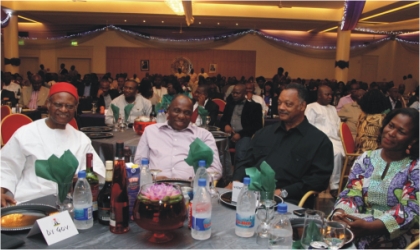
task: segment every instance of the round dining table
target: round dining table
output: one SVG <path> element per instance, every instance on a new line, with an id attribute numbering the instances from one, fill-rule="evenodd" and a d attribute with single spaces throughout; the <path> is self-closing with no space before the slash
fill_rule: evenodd
<path id="1" fill-rule="evenodd" d="M 115 154 L 116 153 L 115 144 L 118 142 L 124 142 L 124 146 L 128 146 L 131 150 L 133 157 L 134 157 L 139 141 L 141 136 L 135 133 L 133 129 L 129 128 L 122 131 L 112 131 L 113 136 L 109 138 L 91 139 L 92 145 L 99 156 L 102 160 L 104 162 L 108 160 L 114 160 Z M 231 157 L 229 151 L 229 137 L 217 137 L 215 139 L 217 147 L 219 152 L 219 156 L 223 169 L 222 176 L 230 176 L 233 174 L 233 170 L 231 161 Z"/>
<path id="2" fill-rule="evenodd" d="M 235 235 L 235 225 L 236 213 L 235 206 L 227 205 L 220 201 L 217 196 L 212 199 L 212 228 L 210 240 L 196 240 L 191 237 L 191 231 L 188 227 L 188 222 L 186 219 L 183 226 L 173 231 L 174 237 L 172 241 L 161 244 L 150 243 L 147 239 L 149 232 L 141 228 L 133 221 L 129 222 L 130 231 L 124 234 L 115 234 L 111 233 L 108 226 L 101 225 L 95 220 L 92 228 L 85 230 L 78 230 L 79 234 L 49 246 L 47 245 L 41 233 L 30 237 L 26 237 L 28 231 L 2 232 L 15 239 L 26 242 L 18 248 L 23 249 L 87 249 L 91 248 L 110 249 L 158 249 L 162 248 L 177 249 L 226 249 L 230 248 L 241 249 L 250 249 L 267 248 L 256 243 L 256 236 L 248 238 L 242 238 Z M 55 195 L 50 195 L 27 202 L 31 204 L 46 204 L 53 205 L 56 199 Z M 290 212 L 296 209 L 300 209 L 296 205 L 288 204 L 288 211 Z M 227 189 L 217 188 L 220 194 L 231 191 Z M 296 217 L 291 212 L 289 217 Z"/>

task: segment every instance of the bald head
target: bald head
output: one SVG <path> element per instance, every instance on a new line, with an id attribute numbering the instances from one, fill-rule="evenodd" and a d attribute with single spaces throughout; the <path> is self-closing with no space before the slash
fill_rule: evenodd
<path id="1" fill-rule="evenodd" d="M 172 101 L 169 106 L 168 111 L 168 124 L 175 130 L 180 131 L 188 127 L 189 123 L 190 123 L 191 117 L 193 110 L 193 103 L 191 99 L 184 95 L 177 95 Z"/>
<path id="2" fill-rule="evenodd" d="M 325 106 L 331 103 L 332 97 L 332 91 L 330 87 L 326 85 L 321 85 L 320 87 L 319 85 L 318 91 L 317 102 L 321 105 Z"/>

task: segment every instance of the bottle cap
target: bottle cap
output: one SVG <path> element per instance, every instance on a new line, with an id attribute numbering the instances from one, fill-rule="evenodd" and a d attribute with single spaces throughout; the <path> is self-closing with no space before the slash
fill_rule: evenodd
<path id="1" fill-rule="evenodd" d="M 248 177 L 244 177 L 243 182 L 244 185 L 249 185 L 250 183 L 250 178 Z"/>
<path id="2" fill-rule="evenodd" d="M 287 212 L 287 210 L 288 208 L 286 203 L 279 203 L 277 206 L 277 212 L 281 214 L 286 214 Z"/>
<path id="3" fill-rule="evenodd" d="M 206 179 L 202 178 L 201 177 L 198 181 L 198 186 L 201 187 L 205 187 L 206 185 Z"/>
<path id="4" fill-rule="evenodd" d="M 106 170 L 113 170 L 113 161 L 106 161 L 106 165 L 105 163 L 106 167 Z"/>
<path id="5" fill-rule="evenodd" d="M 148 158 L 142 158 L 141 161 L 141 165 L 148 165 L 149 163 L 149 162 Z"/>
<path id="6" fill-rule="evenodd" d="M 204 160 L 199 160 L 198 165 L 200 167 L 205 167 L 206 165 L 206 161 Z"/>
<path id="7" fill-rule="evenodd" d="M 79 171 L 78 174 L 78 178 L 86 178 L 86 174 L 85 170 L 81 170 L 83 171 Z"/>

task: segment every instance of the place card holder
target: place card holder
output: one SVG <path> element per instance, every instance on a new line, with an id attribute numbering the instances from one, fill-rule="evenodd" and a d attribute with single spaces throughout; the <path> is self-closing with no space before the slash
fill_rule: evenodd
<path id="1" fill-rule="evenodd" d="M 75 226 L 75 225 L 68 211 L 62 211 L 64 212 L 57 213 L 37 220 L 34 224 L 27 236 L 28 237 L 41 233 L 42 233 L 48 245 L 51 245 L 78 234 L 79 233 Z"/>

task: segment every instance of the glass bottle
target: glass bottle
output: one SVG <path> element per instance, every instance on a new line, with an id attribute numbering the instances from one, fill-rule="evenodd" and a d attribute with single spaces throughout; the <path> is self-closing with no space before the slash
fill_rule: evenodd
<path id="1" fill-rule="evenodd" d="M 110 209 L 111 191 L 113 172 L 113 162 L 111 161 L 106 161 L 106 172 L 105 183 L 103 187 L 100 191 L 98 195 L 97 204 L 98 202 L 98 222 L 104 225 L 109 225 L 110 217 Z"/>
<path id="2" fill-rule="evenodd" d="M 93 219 L 96 220 L 98 215 L 98 210 L 97 199 L 99 191 L 99 180 L 96 174 L 93 170 L 93 154 L 91 153 L 87 153 L 86 156 L 86 178 L 90 186 L 92 194 L 92 203 Z"/>
<path id="3" fill-rule="evenodd" d="M 111 204 L 110 221 L 109 226 L 112 233 L 120 234 L 125 233 L 129 231 L 129 202 L 127 190 L 127 182 L 125 162 L 123 156 L 124 142 L 116 142 L 116 154 L 114 162 L 114 168 L 112 185 L 111 192 Z"/>

